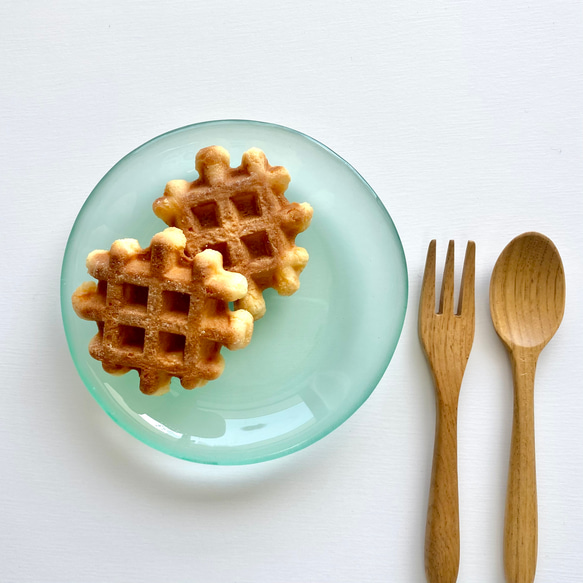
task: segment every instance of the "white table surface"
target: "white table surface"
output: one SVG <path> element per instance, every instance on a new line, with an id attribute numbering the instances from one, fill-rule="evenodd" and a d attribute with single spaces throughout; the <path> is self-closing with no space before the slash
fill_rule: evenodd
<path id="1" fill-rule="evenodd" d="M 299 2 L 106 1 L 97 2 L 4 0 L 0 5 L 0 181 L 2 242 L 0 356 L 4 381 L 0 411 L 0 582 L 183 582 L 220 583 L 424 582 L 423 542 L 434 427 L 433 388 L 415 329 L 420 282 L 428 240 L 437 237 L 442 260 L 448 238 L 477 241 L 476 335 L 461 394 L 459 416 L 459 464 L 461 523 L 460 582 L 503 582 L 502 529 L 511 422 L 512 384 L 507 356 L 492 327 L 488 307 L 489 276 L 497 256 L 508 241 L 525 230 L 539 230 L 552 238 L 562 254 L 567 278 L 567 302 L 564 323 L 539 360 L 536 394 L 536 425 L 539 515 L 538 583 L 583 582 L 583 296 L 583 68 L 583 13 L 579 2 L 550 0 Z M 143 445 L 109 421 L 79 380 L 66 347 L 59 309 L 59 270 L 67 236 L 80 206 L 102 175 L 122 156 L 153 136 L 188 123 L 221 118 L 259 119 L 294 127 L 323 142 L 357 167 L 383 200 L 400 231 L 408 261 L 410 282 L 409 308 L 400 344 L 380 385 L 361 409 L 340 428 L 315 445 L 282 459 L 245 467 L 208 467 L 173 459 Z"/>

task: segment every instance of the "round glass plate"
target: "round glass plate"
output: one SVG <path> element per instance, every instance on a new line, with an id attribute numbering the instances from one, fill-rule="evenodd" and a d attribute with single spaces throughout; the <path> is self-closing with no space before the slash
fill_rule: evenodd
<path id="1" fill-rule="evenodd" d="M 196 124 L 166 133 L 137 148 L 114 166 L 96 186 L 77 217 L 65 251 L 61 280 L 61 300 L 64 325 L 71 354 L 82 380 L 102 408 L 126 431 L 158 450 L 183 459 L 210 464 L 245 464 L 276 458 L 312 444 L 344 422 L 371 394 L 389 363 L 399 339 L 407 304 L 407 271 L 403 249 L 395 227 L 387 211 L 365 180 L 345 161 L 323 145 L 305 135 L 285 127 L 253 121 L 227 120 Z M 271 289 L 266 292 L 267 315 L 256 322 L 251 345 L 237 352 L 222 350 L 226 362 L 223 376 L 192 392 L 182 388 L 178 380 L 173 378 L 170 392 L 161 397 L 140 394 L 136 370 L 122 376 L 111 376 L 88 354 L 88 343 L 96 331 L 95 323 L 79 319 L 71 308 L 71 295 L 79 284 L 90 279 L 85 269 L 85 258 L 93 249 L 108 249 L 114 240 L 127 237 L 138 239 L 142 247 L 148 246 L 152 236 L 167 226 L 152 212 L 152 205 L 170 179 L 196 179 L 195 154 L 200 148 L 216 144 L 230 151 L 232 166 L 239 166 L 243 152 L 253 146 L 261 148 L 272 165 L 285 165 L 292 179 L 286 195 L 290 201 L 308 202 L 315 208 L 311 227 L 297 237 L 297 244 L 307 249 L 311 258 L 301 277 L 301 289 L 290 297 L 281 297 Z"/>

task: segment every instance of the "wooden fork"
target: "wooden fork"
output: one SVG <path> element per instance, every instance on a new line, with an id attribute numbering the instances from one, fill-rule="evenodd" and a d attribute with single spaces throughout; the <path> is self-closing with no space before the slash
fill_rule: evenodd
<path id="1" fill-rule="evenodd" d="M 462 380 L 473 342 L 475 323 L 475 304 L 474 299 L 475 277 L 475 242 L 469 241 L 467 245 L 457 312 L 454 312 L 454 241 L 449 241 L 443 277 L 439 309 L 436 313 L 435 291 L 436 241 L 432 240 L 429 245 L 421 293 L 419 315 L 419 335 L 432 372 L 436 391 L 436 428 L 425 543 L 425 570 L 428 583 L 455 583 L 458 574 L 460 549 L 457 464 L 457 407 Z"/>

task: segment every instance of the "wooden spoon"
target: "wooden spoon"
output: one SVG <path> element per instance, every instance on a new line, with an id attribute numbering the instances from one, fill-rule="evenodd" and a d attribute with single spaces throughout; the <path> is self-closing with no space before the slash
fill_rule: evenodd
<path id="1" fill-rule="evenodd" d="M 529 232 L 514 238 L 502 252 L 495 265 L 490 284 L 490 310 L 496 332 L 509 351 L 514 379 L 514 407 L 504 532 L 504 562 L 506 578 L 509 583 L 532 583 L 535 575 L 537 555 L 537 506 L 534 431 L 534 381 L 536 365 L 539 354 L 556 332 L 563 317 L 565 302 L 565 277 L 560 255 L 551 240 L 539 233 Z"/>

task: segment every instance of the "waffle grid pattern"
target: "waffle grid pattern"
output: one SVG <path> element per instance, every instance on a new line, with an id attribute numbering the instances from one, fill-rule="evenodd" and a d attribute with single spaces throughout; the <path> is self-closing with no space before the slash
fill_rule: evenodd
<path id="1" fill-rule="evenodd" d="M 232 348 L 242 347 L 250 336 L 248 328 L 252 320 L 248 313 L 230 312 L 227 303 L 247 292 L 241 275 L 225 272 L 222 268 L 222 256 L 214 251 L 208 251 L 191 260 L 184 256 L 184 236 L 176 229 L 168 229 L 154 237 L 150 249 L 141 249 L 135 240 L 128 239 L 115 242 L 110 251 L 95 251 L 88 257 L 88 272 L 99 281 L 97 285 L 90 283 L 79 289 L 72 302 L 79 316 L 98 322 L 98 333 L 90 343 L 90 354 L 102 362 L 107 373 L 122 374 L 131 369 L 139 370 L 141 392 L 152 394 L 167 391 L 172 376 L 179 377 L 184 388 L 194 388 L 220 375 L 224 365 L 220 350 L 222 345 Z M 183 243 L 177 245 L 176 238 Z"/>
<path id="2" fill-rule="evenodd" d="M 291 203 L 283 196 L 290 179 L 284 167 L 270 167 L 262 151 L 254 148 L 244 153 L 241 167 L 230 168 L 228 152 L 216 145 L 202 150 L 197 155 L 196 162 L 199 178 L 191 183 L 181 180 L 173 180 L 167 184 L 164 195 L 154 203 L 154 212 L 169 225 L 178 227 L 185 233 L 187 240 L 186 250 L 191 257 L 206 249 L 213 249 L 222 253 L 226 270 L 241 273 L 247 277 L 249 287 L 248 296 L 236 305 L 248 310 L 257 318 L 263 315 L 265 308 L 261 294 L 266 288 L 273 287 L 282 295 L 290 295 L 299 289 L 299 274 L 309 260 L 305 249 L 295 246 L 295 237 L 308 226 L 312 216 L 312 208 L 308 204 Z"/>

